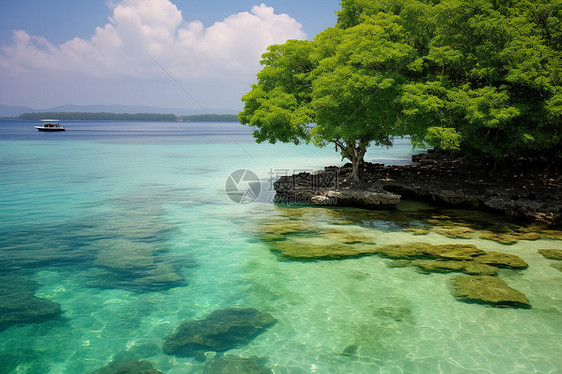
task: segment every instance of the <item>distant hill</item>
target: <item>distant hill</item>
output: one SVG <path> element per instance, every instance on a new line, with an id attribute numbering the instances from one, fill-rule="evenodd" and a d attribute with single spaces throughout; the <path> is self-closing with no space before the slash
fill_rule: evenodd
<path id="1" fill-rule="evenodd" d="M 204 110 L 200 109 L 172 108 L 166 108 L 147 106 L 121 105 L 77 105 L 69 104 L 51 108 L 44 110 L 40 110 L 43 112 L 80 112 L 99 113 L 103 112 L 108 113 L 127 113 L 132 114 L 139 113 L 174 114 L 179 116 L 184 115 L 192 115 L 204 113 Z M 207 112 L 219 114 L 234 114 L 238 111 L 229 109 L 207 109 Z"/>
<path id="2" fill-rule="evenodd" d="M 18 106 L 12 106 L 0 105 L 0 117 L 17 117 L 22 114 L 36 112 L 72 112 L 76 113 L 80 112 L 85 113 L 126 113 L 131 114 L 144 113 L 167 114 L 173 114 L 177 116 L 196 115 L 205 114 L 205 110 L 199 109 L 171 108 L 165 108 L 146 106 L 120 105 L 77 105 L 69 104 L 51 108 L 41 109 L 36 109 L 28 107 Z M 207 108 L 206 113 L 223 114 L 236 114 L 238 110 L 230 109 L 213 109 Z"/>
<path id="3" fill-rule="evenodd" d="M 35 109 L 29 107 L 17 106 L 12 106 L 0 105 L 0 117 L 16 117 L 23 113 L 35 111 Z"/>
<path id="4" fill-rule="evenodd" d="M 238 117 L 234 114 L 211 114 L 178 116 L 170 113 L 166 114 L 156 113 L 116 113 L 100 112 L 96 113 L 92 112 L 30 112 L 21 114 L 17 118 L 24 120 L 40 120 L 46 118 L 55 118 L 59 120 L 102 120 L 119 121 L 123 120 L 130 121 L 165 121 L 170 122 L 174 121 L 197 122 L 238 122 Z"/>

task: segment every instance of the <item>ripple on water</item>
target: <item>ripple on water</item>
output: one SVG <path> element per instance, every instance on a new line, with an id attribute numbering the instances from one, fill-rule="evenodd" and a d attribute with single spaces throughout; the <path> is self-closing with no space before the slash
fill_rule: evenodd
<path id="1" fill-rule="evenodd" d="M 276 373 L 502 373 L 553 372 L 561 367 L 562 305 L 562 272 L 551 266 L 557 261 L 545 258 L 538 249 L 562 249 L 559 233 L 502 219 L 486 213 L 444 209 L 408 202 L 395 211 L 370 211 L 358 209 L 274 206 L 267 204 L 235 205 L 221 191 L 227 174 L 241 166 L 211 146 L 166 147 L 84 143 L 82 151 L 72 148 L 76 158 L 48 172 L 30 162 L 2 167 L 27 169 L 5 174 L 11 179 L 0 184 L 0 192 L 15 199 L 6 203 L 2 217 L 0 271 L 34 282 L 26 295 L 60 305 L 61 315 L 43 322 L 12 325 L 0 333 L 0 357 L 5 371 L 16 373 L 86 373 L 105 367 L 114 360 L 147 361 L 156 369 L 169 374 L 202 373 L 206 364 L 191 357 L 173 357 L 162 352 L 163 341 L 184 321 L 204 319 L 215 311 L 231 307 L 252 308 L 271 314 L 278 322 L 246 343 L 225 351 L 237 365 L 255 364 L 274 369 Z M 473 246 L 485 252 L 496 252 L 517 256 L 529 265 L 524 269 L 499 269 L 496 276 L 527 296 L 532 309 L 499 308 L 459 302 L 453 297 L 450 279 L 459 274 L 422 272 L 410 263 L 397 264 L 372 249 L 413 243 Z M 323 259 L 311 258 L 301 262 L 282 256 L 274 246 L 289 242 L 305 250 L 315 245 L 357 252 Z M 265 158 L 255 165 L 267 172 L 272 155 L 259 153 Z M 198 164 L 196 153 L 208 160 L 196 170 L 185 162 Z M 25 144 L 10 150 L 25 156 Z M 26 282 L 4 281 L 4 287 Z M 239 149 L 224 145 L 230 155 Z"/>

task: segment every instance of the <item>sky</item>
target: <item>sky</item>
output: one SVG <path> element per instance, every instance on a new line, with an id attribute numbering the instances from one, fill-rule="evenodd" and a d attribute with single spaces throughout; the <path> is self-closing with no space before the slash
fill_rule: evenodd
<path id="1" fill-rule="evenodd" d="M 283 43 L 289 39 L 312 39 L 317 33 L 335 24 L 340 0 L 227 0 L 90 0 L 86 1 L 66 0 L 18 0 L 0 2 L 0 105 L 23 106 L 39 109 L 68 104 L 83 105 L 142 105 L 169 108 L 198 109 L 203 112 L 215 109 L 241 110 L 243 104 L 240 99 L 256 81 L 260 57 L 268 45 Z"/>

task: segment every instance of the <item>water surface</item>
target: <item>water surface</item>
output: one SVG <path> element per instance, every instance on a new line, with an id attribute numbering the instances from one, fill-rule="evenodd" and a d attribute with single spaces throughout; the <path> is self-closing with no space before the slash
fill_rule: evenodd
<path id="1" fill-rule="evenodd" d="M 193 357 L 177 357 L 162 353 L 162 341 L 183 321 L 204 318 L 215 310 L 236 306 L 250 307 L 272 314 L 278 322 L 248 343 L 226 352 L 244 357 L 260 357 L 276 373 L 553 373 L 562 371 L 562 272 L 536 251 L 541 248 L 562 249 L 561 239 L 520 240 L 510 245 L 480 237 L 482 223 L 503 221 L 483 213 L 439 210 L 424 204 L 402 203 L 400 214 L 420 214 L 414 219 L 398 219 L 399 214 L 373 216 L 356 209 L 305 208 L 298 213 L 269 203 L 273 178 L 300 170 L 310 171 L 343 163 L 333 150 L 286 144 L 254 144 L 250 130 L 237 124 L 113 122 L 65 122 L 65 133 L 39 133 L 26 121 L 0 121 L 0 265 L 3 293 L 15 297 L 30 295 L 60 304 L 62 315 L 42 322 L 12 325 L 0 333 L 1 373 L 87 373 L 120 359 L 147 360 L 164 373 L 201 373 L 205 364 Z M 390 259 L 377 255 L 331 260 L 296 261 L 282 257 L 259 233 L 262 224 L 274 220 L 295 222 L 313 228 L 303 242 L 339 241 L 320 234 L 328 229 L 371 238 L 374 245 L 422 242 L 433 244 L 473 244 L 486 251 L 495 251 L 518 255 L 530 265 L 526 270 L 501 269 L 498 276 L 527 296 L 532 309 L 499 308 L 461 302 L 452 297 L 449 280 L 455 273 L 422 273 L 412 266 L 395 267 Z M 229 174 L 238 169 L 251 169 L 263 180 L 259 201 L 248 204 L 235 204 L 223 190 Z M 431 230 L 424 236 L 403 229 L 431 224 L 431 217 L 445 217 L 449 223 L 473 227 L 474 232 L 466 238 L 453 238 Z M 370 149 L 367 161 L 406 164 L 413 153 L 408 140 L 399 140 L 393 149 Z"/>

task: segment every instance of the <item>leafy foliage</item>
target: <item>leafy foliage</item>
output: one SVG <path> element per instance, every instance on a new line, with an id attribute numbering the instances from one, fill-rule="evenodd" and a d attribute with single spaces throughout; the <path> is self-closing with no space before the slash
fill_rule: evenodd
<path id="1" fill-rule="evenodd" d="M 353 161 L 355 179 L 367 147 L 371 144 L 391 146 L 394 137 L 409 135 L 415 145 L 426 144 L 473 154 L 498 156 L 523 152 L 562 153 L 562 0 L 342 0 L 337 24 L 317 35 L 313 41 L 289 41 L 282 45 L 271 46 L 263 56 L 263 69 L 258 75 L 258 81 L 242 99 L 245 103 L 244 111 L 239 114 L 240 122 L 255 127 L 256 141 L 311 142 L 320 146 L 334 144 L 343 157 Z"/>

